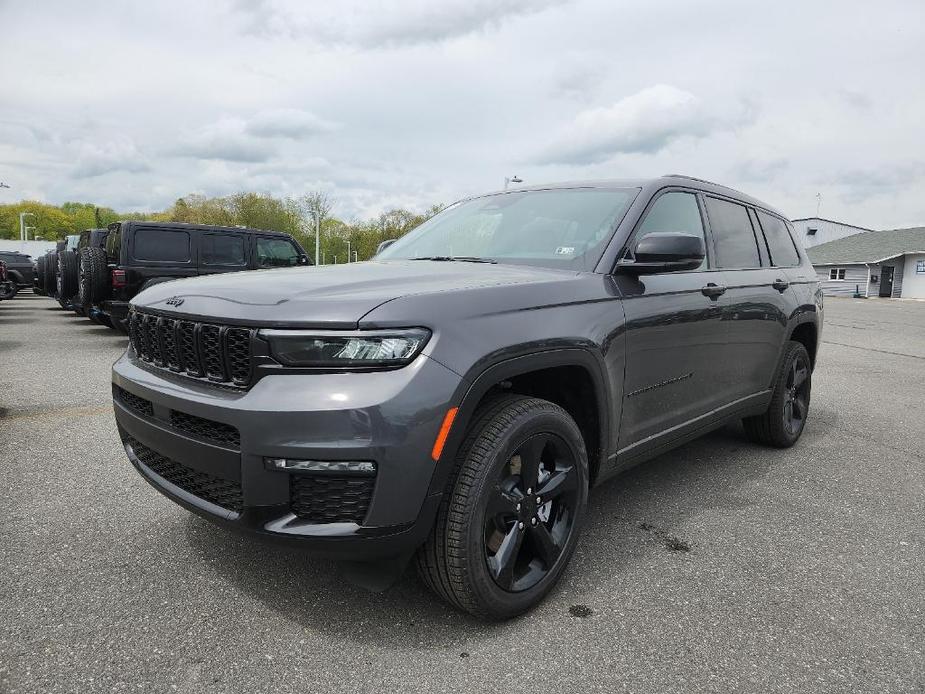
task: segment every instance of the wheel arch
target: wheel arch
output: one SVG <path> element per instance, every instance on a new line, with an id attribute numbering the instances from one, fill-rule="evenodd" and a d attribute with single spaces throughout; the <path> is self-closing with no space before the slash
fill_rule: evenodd
<path id="1" fill-rule="evenodd" d="M 441 457 L 441 462 L 434 476 L 429 493 L 438 493 L 444 491 L 454 467 L 453 462 L 480 405 L 497 393 L 511 392 L 541 397 L 562 406 L 575 420 L 581 430 L 589 456 L 589 480 L 594 484 L 602 463 L 606 459 L 609 442 L 607 434 L 610 430 L 610 394 L 606 386 L 604 367 L 599 356 L 590 350 L 582 347 L 559 348 L 508 358 L 488 366 L 475 366 L 463 382 L 456 416 Z M 568 374 L 577 378 L 564 389 L 557 388 Z M 581 396 L 583 389 L 593 389 L 591 403 Z"/>

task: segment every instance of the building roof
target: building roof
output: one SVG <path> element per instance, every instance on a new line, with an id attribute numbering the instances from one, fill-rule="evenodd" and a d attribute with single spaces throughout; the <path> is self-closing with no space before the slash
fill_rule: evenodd
<path id="1" fill-rule="evenodd" d="M 851 228 L 860 229 L 866 231 L 873 231 L 872 229 L 829 219 L 820 217 L 807 217 L 803 218 L 798 218 L 790 220 L 795 223 L 798 222 L 807 222 L 814 221 L 825 222 Z"/>
<path id="2" fill-rule="evenodd" d="M 925 253 L 925 227 L 910 228 L 859 233 L 809 248 L 807 252 L 811 261 L 815 265 L 874 263 L 908 253 Z"/>

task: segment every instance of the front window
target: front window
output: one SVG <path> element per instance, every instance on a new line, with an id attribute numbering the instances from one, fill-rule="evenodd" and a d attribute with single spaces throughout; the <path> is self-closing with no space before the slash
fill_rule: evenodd
<path id="1" fill-rule="evenodd" d="M 453 258 L 476 259 L 577 270 L 592 270 L 602 255 L 604 248 L 629 205 L 638 193 L 636 189 L 576 188 L 513 192 L 480 197 L 454 205 L 426 222 L 381 252 L 376 259 Z"/>
<path id="2" fill-rule="evenodd" d="M 846 272 L 845 268 L 831 268 L 829 274 L 829 280 L 845 280 Z"/>
<path id="3" fill-rule="evenodd" d="M 299 264 L 299 253 L 292 243 L 287 240 L 257 237 L 257 252 L 258 266 L 262 268 L 287 267 L 294 266 Z"/>

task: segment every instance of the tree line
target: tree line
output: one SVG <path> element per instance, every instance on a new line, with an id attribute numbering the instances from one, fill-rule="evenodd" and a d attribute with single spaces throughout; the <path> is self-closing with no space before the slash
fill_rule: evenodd
<path id="1" fill-rule="evenodd" d="M 85 229 L 105 227 L 114 221 L 131 220 L 181 222 L 229 226 L 242 226 L 286 232 L 298 239 L 310 257 L 314 257 L 316 225 L 321 227 L 320 248 L 323 263 L 346 262 L 348 245 L 352 259 L 364 260 L 372 257 L 381 241 L 399 238 L 441 210 L 443 205 L 432 205 L 424 214 L 402 209 L 394 209 L 369 219 L 345 221 L 336 216 L 336 202 L 323 193 L 313 193 L 298 197 L 277 198 L 269 194 L 243 192 L 221 197 L 190 195 L 178 199 L 166 210 L 148 213 L 136 212 L 120 212 L 88 203 L 70 202 L 57 206 L 35 201 L 24 201 L 0 206 L 0 238 L 20 239 L 20 212 L 31 213 L 25 219 L 30 238 L 56 241 Z"/>

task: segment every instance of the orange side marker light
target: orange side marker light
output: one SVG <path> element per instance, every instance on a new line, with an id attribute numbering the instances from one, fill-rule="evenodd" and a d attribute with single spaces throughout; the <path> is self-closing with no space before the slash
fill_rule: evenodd
<path id="1" fill-rule="evenodd" d="M 457 406 L 448 410 L 445 416 L 432 450 L 432 458 L 435 462 L 438 461 L 442 453 L 445 442 L 447 438 L 458 410 Z"/>

